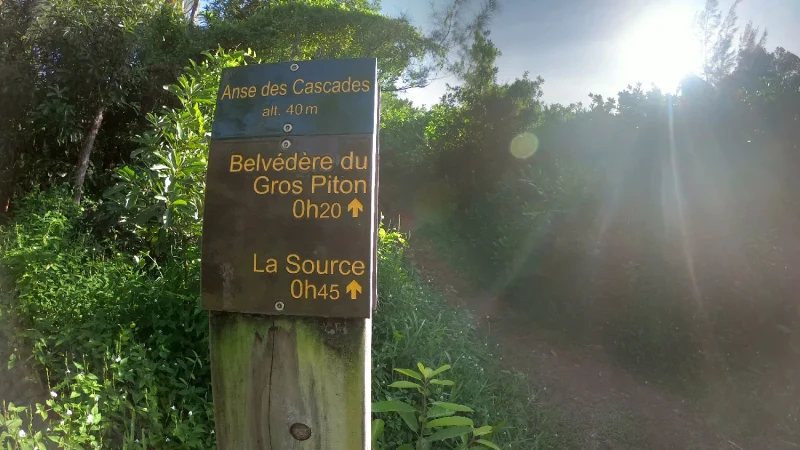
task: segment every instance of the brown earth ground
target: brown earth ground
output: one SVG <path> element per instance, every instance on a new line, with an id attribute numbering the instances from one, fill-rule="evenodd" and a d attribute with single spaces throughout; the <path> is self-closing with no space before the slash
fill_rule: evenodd
<path id="1" fill-rule="evenodd" d="M 18 406 L 30 406 L 46 398 L 47 391 L 38 374 L 25 360 L 25 349 L 19 338 L 20 334 L 18 326 L 10 315 L 4 314 L 13 298 L 12 282 L 5 273 L 0 273 L 0 411 L 6 404 L 13 403 Z M 14 360 L 9 363 L 11 356 L 14 355 Z"/>
<path id="2" fill-rule="evenodd" d="M 773 439 L 744 440 L 736 436 L 735 430 L 725 432 L 720 424 L 699 411 L 687 400 L 666 392 L 636 377 L 614 363 L 601 346 L 591 345 L 580 347 L 559 345 L 554 337 L 543 330 L 533 328 L 525 322 L 525 318 L 507 309 L 491 295 L 473 291 L 468 282 L 437 256 L 429 244 L 414 238 L 409 255 L 424 277 L 441 291 L 452 304 L 469 309 L 491 341 L 497 344 L 508 367 L 526 374 L 545 406 L 563 412 L 575 431 L 581 449 L 618 450 L 648 449 L 659 450 L 761 450 L 797 450 L 800 446 L 790 442 Z"/>

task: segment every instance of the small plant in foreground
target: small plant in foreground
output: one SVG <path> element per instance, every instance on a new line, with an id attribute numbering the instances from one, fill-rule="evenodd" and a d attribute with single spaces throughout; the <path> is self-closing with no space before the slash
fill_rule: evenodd
<path id="1" fill-rule="evenodd" d="M 400 445 L 397 450 L 431 450 L 435 442 L 441 442 L 452 449 L 462 450 L 472 448 L 500 449 L 491 439 L 491 435 L 500 428 L 487 425 L 476 428 L 471 418 L 458 414 L 474 412 L 470 407 L 460 404 L 431 400 L 444 388 L 456 384 L 451 380 L 439 378 L 438 376 L 450 369 L 451 365 L 444 365 L 434 370 L 418 362 L 419 371 L 408 369 L 393 369 L 415 380 L 416 381 L 396 381 L 389 387 L 401 389 L 410 389 L 416 392 L 413 405 L 399 400 L 390 400 L 373 403 L 372 413 L 397 413 L 416 436 L 415 442 Z M 372 424 L 372 433 L 373 447 L 379 450 L 383 448 L 378 442 L 383 438 L 386 423 L 381 419 L 375 419 Z"/>

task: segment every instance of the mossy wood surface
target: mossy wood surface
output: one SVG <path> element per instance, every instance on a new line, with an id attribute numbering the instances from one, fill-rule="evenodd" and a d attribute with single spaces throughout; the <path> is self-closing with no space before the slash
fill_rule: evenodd
<path id="1" fill-rule="evenodd" d="M 370 321 L 362 319 L 325 319 L 267 316 L 220 312 L 210 312 L 210 341 L 213 393 L 217 441 L 219 450 L 290 450 L 294 449 L 337 450 L 369 449 L 369 376 Z M 299 440 L 289 431 L 294 424 L 307 425 L 312 435 L 306 440 Z"/>

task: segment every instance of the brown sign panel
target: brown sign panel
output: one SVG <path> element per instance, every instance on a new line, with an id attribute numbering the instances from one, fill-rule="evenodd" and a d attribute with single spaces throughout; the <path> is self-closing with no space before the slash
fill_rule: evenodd
<path id="1" fill-rule="evenodd" d="M 276 137 L 271 138 L 212 140 L 208 167 L 203 242 L 202 277 L 202 304 L 205 309 L 250 313 L 359 318 L 370 318 L 375 283 L 377 210 L 376 205 L 376 143 L 374 134 L 358 135 Z"/>

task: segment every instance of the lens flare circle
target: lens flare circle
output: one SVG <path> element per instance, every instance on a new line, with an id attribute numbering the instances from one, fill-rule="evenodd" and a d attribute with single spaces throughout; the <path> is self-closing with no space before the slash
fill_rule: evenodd
<path id="1" fill-rule="evenodd" d="M 524 132 L 514 137 L 511 142 L 510 147 L 510 153 L 515 157 L 519 159 L 527 159 L 534 155 L 539 146 L 539 140 L 535 134 L 528 132 Z"/>

